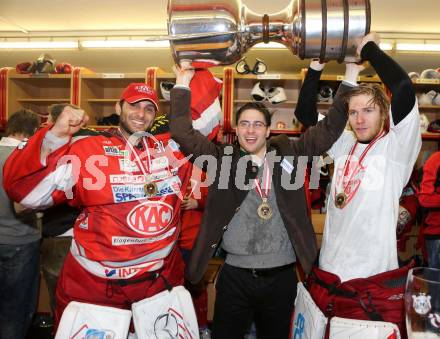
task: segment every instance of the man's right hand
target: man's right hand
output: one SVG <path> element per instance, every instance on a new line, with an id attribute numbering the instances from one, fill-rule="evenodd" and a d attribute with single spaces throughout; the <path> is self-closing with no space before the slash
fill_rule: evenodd
<path id="1" fill-rule="evenodd" d="M 57 119 L 54 125 L 51 129 L 51 132 L 56 136 L 60 138 L 67 138 L 71 136 L 77 132 L 88 123 L 89 118 L 85 111 L 81 109 L 76 109 L 69 106 L 66 106 L 62 112 Z"/>
<path id="2" fill-rule="evenodd" d="M 318 60 L 320 59 L 312 59 L 310 63 L 310 68 L 317 71 L 322 71 L 324 68 L 326 63 L 324 62 L 322 63 Z"/>
<path id="3" fill-rule="evenodd" d="M 346 63 L 346 68 L 344 80 L 351 83 L 356 84 L 359 73 L 365 69 L 367 65 L 363 64 L 353 63 Z"/>
<path id="4" fill-rule="evenodd" d="M 195 71 L 190 61 L 181 61 L 180 65 L 175 65 L 173 66 L 173 70 L 176 76 L 176 85 L 182 85 L 188 87 L 194 75 Z"/>

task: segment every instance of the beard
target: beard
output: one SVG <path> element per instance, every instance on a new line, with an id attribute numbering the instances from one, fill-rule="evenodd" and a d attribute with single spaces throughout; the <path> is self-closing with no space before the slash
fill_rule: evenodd
<path id="1" fill-rule="evenodd" d="M 136 130 L 132 130 L 124 119 L 120 119 L 119 124 L 119 126 L 121 129 L 128 137 L 134 133 L 145 132 L 149 131 L 153 123 L 153 121 L 147 126 L 146 126 L 144 130 L 140 131 Z"/>

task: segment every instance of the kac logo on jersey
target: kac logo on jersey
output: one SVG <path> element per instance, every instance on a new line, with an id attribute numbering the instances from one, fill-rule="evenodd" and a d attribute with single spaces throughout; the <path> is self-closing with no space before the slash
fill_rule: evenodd
<path id="1" fill-rule="evenodd" d="M 127 223 L 133 230 L 141 234 L 148 235 L 155 235 L 159 234 L 169 226 L 173 218 L 173 209 L 170 205 L 160 201 L 149 201 L 138 205 L 130 211 L 127 217 Z"/>

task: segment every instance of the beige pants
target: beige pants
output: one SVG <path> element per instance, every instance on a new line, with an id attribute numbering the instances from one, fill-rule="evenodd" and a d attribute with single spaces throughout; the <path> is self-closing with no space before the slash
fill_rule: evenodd
<path id="1" fill-rule="evenodd" d="M 61 271 L 66 256 L 69 251 L 72 239 L 72 237 L 50 237 L 43 239 L 41 247 L 41 266 L 47 286 L 49 294 L 51 308 L 53 313 L 55 310 L 55 293 L 58 277 Z"/>

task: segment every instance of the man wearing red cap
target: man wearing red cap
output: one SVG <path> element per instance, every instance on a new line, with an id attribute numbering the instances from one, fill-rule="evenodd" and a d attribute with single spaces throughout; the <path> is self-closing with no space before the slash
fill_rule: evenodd
<path id="1" fill-rule="evenodd" d="M 104 132 L 81 129 L 89 121 L 85 111 L 66 106 L 54 124 L 38 131 L 35 136 L 12 154 L 5 166 L 4 187 L 12 199 L 30 208 L 44 208 L 64 202 L 83 210 L 74 224 L 74 239 L 59 279 L 56 295 L 56 318 L 57 324 L 66 305 L 73 300 L 121 308 L 130 308 L 132 303 L 154 295 L 168 287 L 183 284 L 183 261 L 176 245 L 179 232 L 180 197 L 184 195 L 189 178 L 188 165 L 175 142 L 170 139 L 168 133 L 152 136 L 146 132 L 151 128 L 158 110 L 158 102 L 155 90 L 143 83 L 132 83 L 123 92 L 120 100 L 116 105 L 116 111 L 120 118 L 119 126 Z"/>

